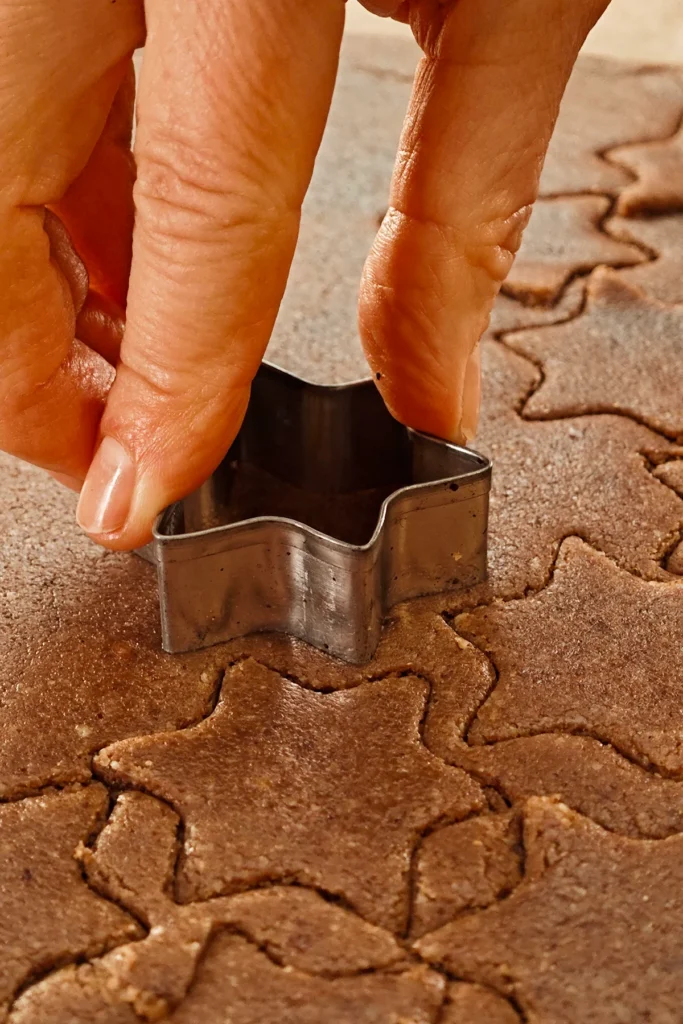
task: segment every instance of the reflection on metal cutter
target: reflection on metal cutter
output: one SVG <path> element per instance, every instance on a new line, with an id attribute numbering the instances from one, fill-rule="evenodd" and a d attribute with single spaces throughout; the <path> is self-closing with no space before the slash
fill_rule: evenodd
<path id="1" fill-rule="evenodd" d="M 195 493 L 165 510 L 157 519 L 151 544 L 141 554 L 157 564 L 164 649 L 170 652 L 194 650 L 256 631 L 284 631 L 347 661 L 362 664 L 373 656 L 386 612 L 399 601 L 475 584 L 485 578 L 487 525 L 491 464 L 479 454 L 403 427 L 388 413 L 372 380 L 337 386 L 314 385 L 265 363 L 256 377 L 245 422 L 226 458 L 208 482 Z"/>

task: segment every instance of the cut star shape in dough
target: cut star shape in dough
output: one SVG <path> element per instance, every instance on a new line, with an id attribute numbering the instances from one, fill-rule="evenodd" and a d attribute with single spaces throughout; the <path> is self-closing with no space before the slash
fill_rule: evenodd
<path id="1" fill-rule="evenodd" d="M 508 898 L 485 910 L 460 918 L 416 943 L 421 955 L 463 978 L 490 986 L 505 995 L 513 996 L 528 1018 L 538 1024 L 572 1024 L 593 1021 L 603 1024 L 640 1024 L 646 1020 L 676 1024 L 683 998 L 683 973 L 680 969 L 680 938 L 683 927 L 683 834 L 663 840 L 634 840 L 610 834 L 589 820 L 544 797 L 529 800 L 525 816 L 525 879 Z"/>
<path id="2" fill-rule="evenodd" d="M 683 501 L 672 491 L 662 486 L 647 469 L 641 452 L 658 461 L 676 450 L 662 438 L 623 416 L 587 416 L 546 422 L 523 420 L 518 411 L 541 377 L 534 365 L 494 341 L 482 343 L 484 401 L 476 447 L 494 461 L 489 530 L 489 583 L 486 591 L 454 595 L 453 606 L 468 599 L 481 603 L 489 596 L 521 596 L 527 588 L 540 589 L 546 582 L 561 541 L 570 534 L 579 535 L 614 558 L 622 567 L 647 578 L 669 578 L 658 562 L 668 551 L 683 516 Z"/>
<path id="3" fill-rule="evenodd" d="M 634 245 L 612 238 L 600 228 L 601 221 L 609 209 L 610 201 L 607 197 L 584 195 L 537 201 L 523 236 L 521 246 L 503 286 L 504 293 L 529 305 L 548 305 L 554 303 L 572 277 L 591 270 L 598 265 L 627 266 L 643 262 L 646 258 L 643 252 Z"/>
<path id="4" fill-rule="evenodd" d="M 628 415 L 673 438 L 683 437 L 683 308 L 672 308 L 648 298 L 636 289 L 623 282 L 615 272 L 601 269 L 595 273 L 588 285 L 586 311 L 576 320 L 539 331 L 524 331 L 509 336 L 505 341 L 511 348 L 541 364 L 545 374 L 543 382 L 526 403 L 524 414 L 530 418 L 554 418 L 591 413 L 618 412 Z"/>
<path id="5" fill-rule="evenodd" d="M 527 734 L 556 731 L 587 733 L 610 744 L 647 767 L 654 765 L 670 775 L 683 775 L 683 585 L 646 582 L 622 570 L 577 538 L 569 538 L 562 546 L 551 582 L 543 591 L 522 600 L 495 603 L 458 616 L 453 626 L 490 655 L 500 674 L 497 686 L 480 710 L 468 734 L 471 741 L 483 744 Z"/>
<path id="6" fill-rule="evenodd" d="M 439 607 L 442 595 L 431 599 L 413 600 L 392 609 L 390 622 L 386 624 L 374 659 L 364 666 L 355 666 L 338 661 L 294 638 L 281 634 L 255 634 L 232 641 L 227 650 L 231 661 L 251 657 L 312 690 L 339 690 L 356 686 L 365 681 L 392 675 L 415 674 L 430 680 L 431 691 L 422 731 L 424 744 L 435 754 L 446 759 L 454 741 L 462 738 L 470 721 L 496 680 L 490 662 L 482 653 L 458 637 L 446 622 Z"/>
<path id="7" fill-rule="evenodd" d="M 0 1008 L 26 978 L 59 963 L 85 956 L 95 956 L 116 944 L 141 937 L 141 930 L 133 918 L 94 892 L 84 880 L 74 855 L 77 849 L 104 820 L 108 804 L 107 792 L 100 784 L 59 793 L 54 792 L 8 804 L 0 809 Z"/>
<path id="8" fill-rule="evenodd" d="M 463 772 L 443 764 L 422 745 L 419 729 L 428 696 L 428 684 L 414 677 L 394 677 L 330 695 L 311 692 L 254 662 L 240 662 L 227 673 L 218 707 L 208 719 L 187 730 L 125 741 L 109 747 L 96 758 L 97 769 L 111 782 L 130 782 L 170 802 L 184 816 L 184 843 L 176 883 L 181 902 L 203 899 L 278 880 L 297 881 L 343 897 L 367 920 L 400 933 L 407 925 L 409 874 L 412 852 L 420 832 L 437 821 L 455 821 L 484 806 L 482 789 Z"/>
<path id="9" fill-rule="evenodd" d="M 472 772 L 480 782 L 495 787 L 515 806 L 535 795 L 557 796 L 572 808 L 609 830 L 635 838 L 662 838 L 683 831 L 683 782 L 661 777 L 636 765 L 607 745 L 591 737 L 560 734 L 539 734 L 490 744 L 469 746 L 461 743 L 450 753 L 449 761 Z"/>
<path id="10" fill-rule="evenodd" d="M 132 1024 L 168 1020 L 176 1024 L 317 1024 L 324 1020 L 340 1024 L 432 1024 L 444 999 L 445 979 L 425 965 L 407 964 L 391 970 L 332 977 L 311 974 L 281 963 L 234 929 L 215 929 L 199 961 L 186 997 L 169 1010 L 165 1004 L 131 984 L 119 990 L 115 976 L 107 972 L 103 961 L 63 969 L 32 986 L 17 1001 L 7 1020 L 8 1024 Z M 178 949 L 166 947 L 158 964 L 148 963 L 153 979 L 155 966 L 172 971 Z M 129 961 L 145 960 L 145 950 L 154 938 L 122 949 Z"/>
<path id="11" fill-rule="evenodd" d="M 89 963 L 52 972 L 43 980 L 31 986 L 15 1003 L 8 1024 L 94 1024 L 122 1024 L 167 1019 L 186 997 L 212 937 L 220 928 L 236 932 L 287 973 L 297 972 L 326 979 L 366 977 L 371 973 L 377 984 L 364 981 L 338 986 L 355 1003 L 367 997 L 371 1014 L 374 995 L 389 1013 L 396 1001 L 402 1006 L 411 992 L 419 1004 L 423 983 L 433 992 L 428 973 L 422 971 L 417 986 L 397 976 L 410 966 L 406 952 L 393 936 L 310 889 L 299 886 L 270 886 L 183 906 L 173 900 L 172 884 L 177 852 L 179 818 L 168 805 L 146 794 L 130 790 L 121 794 L 93 849 L 83 847 L 79 854 L 92 887 L 145 922 L 150 931 L 144 939 L 119 947 Z M 243 992 L 243 1013 L 258 1009 L 258 996 Z M 322 982 L 308 991 L 324 1000 L 335 991 Z"/>
<path id="12" fill-rule="evenodd" d="M 609 152 L 609 159 L 627 168 L 636 178 L 618 197 L 617 213 L 627 216 L 649 213 L 674 212 L 683 208 L 683 131 L 661 141 L 621 146 Z"/>

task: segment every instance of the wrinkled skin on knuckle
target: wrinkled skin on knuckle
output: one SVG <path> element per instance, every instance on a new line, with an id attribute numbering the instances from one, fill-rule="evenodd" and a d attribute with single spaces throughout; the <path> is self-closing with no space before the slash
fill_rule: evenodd
<path id="1" fill-rule="evenodd" d="M 509 214 L 500 216 L 495 215 L 482 219 L 468 235 L 465 247 L 465 259 L 473 271 L 480 270 L 489 278 L 495 289 L 493 298 L 509 273 L 522 239 L 522 234 L 529 221 L 533 207 L 531 202 L 519 207 Z"/>
<path id="2" fill-rule="evenodd" d="M 127 74 L 129 56 L 144 38 L 143 0 L 119 0 L 115 6 L 102 0 L 71 0 L 57 5 L 46 0 L 24 3 L 0 2 L 0 238 L 0 417 L 0 448 L 49 469 L 83 478 L 97 437 L 97 427 L 114 374 L 107 362 L 77 339 L 76 322 L 88 288 L 87 275 L 60 220 L 43 208 L 59 202 L 88 161 L 107 120 L 114 96 Z"/>
<path id="3" fill-rule="evenodd" d="M 466 347 L 469 352 L 487 326 L 488 314 L 502 282 L 508 274 L 531 211 L 531 206 L 524 206 L 510 215 L 483 221 L 465 232 L 449 225 L 415 219 L 397 210 L 391 210 L 385 218 L 366 265 L 361 300 L 361 320 L 370 334 L 377 335 L 388 329 L 402 333 L 404 324 L 411 323 L 406 341 L 416 359 L 429 352 L 442 365 L 450 350 L 443 347 L 442 338 L 453 334 L 453 320 L 469 315 L 467 332 L 457 332 L 467 338 Z M 397 346 L 391 344 L 392 359 Z"/>
<path id="4" fill-rule="evenodd" d="M 525 206 L 508 215 L 490 217 L 464 231 L 445 224 L 415 219 L 395 209 L 388 212 L 364 270 L 359 310 L 359 323 L 365 351 L 390 410 L 402 421 L 430 432 L 453 436 L 461 412 L 462 384 L 468 358 L 487 326 L 493 302 L 513 260 L 532 207 Z"/>
<path id="5" fill-rule="evenodd" d="M 63 472 L 81 479 L 85 474 L 94 450 L 98 426 L 114 376 L 113 368 L 84 345 L 77 341 L 71 347 L 68 355 L 46 380 L 37 384 L 25 366 L 16 365 L 14 375 L 10 372 L 0 388 L 0 449 L 53 472 Z"/>
<path id="6" fill-rule="evenodd" d="M 210 143 L 192 150 L 185 138 L 164 132 L 145 143 L 136 186 L 136 237 L 134 247 L 134 266 L 165 296 L 161 304 L 134 290 L 129 297 L 129 322 L 134 324 L 136 344 L 131 346 L 125 338 L 121 354 L 125 364 L 154 388 L 169 393 L 209 388 L 239 386 L 251 380 L 257 368 L 260 354 L 274 322 L 298 233 L 300 211 L 268 196 L 268 189 L 252 168 L 227 167 L 212 151 Z M 216 344 L 216 324 L 225 338 L 225 347 Z"/>
<path id="7" fill-rule="evenodd" d="M 268 184 L 256 165 L 244 161 L 242 166 L 232 158 L 227 168 L 222 154 L 205 141 L 193 140 L 179 133 L 156 133 L 136 148 L 138 170 L 134 193 L 136 209 L 143 230 L 154 228 L 154 232 L 171 240 L 175 234 L 182 240 L 219 242 L 243 229 L 258 238 L 260 226 L 275 226 L 284 222 L 298 230 L 299 210 L 289 208 Z"/>

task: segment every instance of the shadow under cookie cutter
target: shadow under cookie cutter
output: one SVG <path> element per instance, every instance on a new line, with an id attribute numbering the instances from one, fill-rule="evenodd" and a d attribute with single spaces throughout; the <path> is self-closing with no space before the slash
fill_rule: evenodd
<path id="1" fill-rule="evenodd" d="M 153 540 L 140 554 L 157 565 L 164 650 L 172 653 L 199 649 L 257 631 L 286 632 L 346 661 L 363 664 L 373 656 L 387 611 L 401 601 L 475 584 L 485 579 L 490 461 L 474 452 L 409 429 L 393 420 L 371 380 L 336 386 L 315 385 L 264 363 L 255 379 L 245 421 L 223 464 L 198 491 L 165 510 L 154 523 Z"/>

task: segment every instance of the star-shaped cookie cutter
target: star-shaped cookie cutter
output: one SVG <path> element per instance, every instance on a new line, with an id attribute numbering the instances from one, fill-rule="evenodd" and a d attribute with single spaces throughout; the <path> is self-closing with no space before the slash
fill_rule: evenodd
<path id="1" fill-rule="evenodd" d="M 490 461 L 474 452 L 409 429 L 393 420 L 371 380 L 336 386 L 316 385 L 264 363 L 255 379 L 245 421 L 225 460 L 206 484 L 188 498 L 169 507 L 156 520 L 151 544 L 141 554 L 157 564 L 163 648 L 172 653 L 198 649 L 253 632 L 286 632 L 347 661 L 362 664 L 373 656 L 386 612 L 400 601 L 475 584 L 485 578 Z"/>

